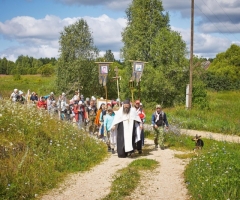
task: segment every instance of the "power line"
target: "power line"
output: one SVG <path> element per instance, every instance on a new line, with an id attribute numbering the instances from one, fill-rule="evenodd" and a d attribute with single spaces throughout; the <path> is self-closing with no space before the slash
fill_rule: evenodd
<path id="1" fill-rule="evenodd" d="M 234 24 L 234 23 L 229 16 L 224 10 L 220 4 L 217 0 L 215 0 L 218 4 L 220 8 L 221 8 L 224 13 L 233 24 Z M 240 28 L 239 30 L 238 26 L 236 26 L 239 31 L 240 33 Z"/>
<path id="2" fill-rule="evenodd" d="M 210 21 L 212 25 L 213 24 L 220 33 L 224 35 L 223 36 L 227 39 L 228 39 L 230 38 L 226 37 L 226 33 L 223 33 L 215 24 L 201 9 L 196 3 L 194 3 L 201 12 L 209 21 L 209 23 Z M 206 6 L 209 10 L 221 24 L 223 24 L 223 26 L 227 29 L 228 29 L 229 32 L 232 32 L 219 20 L 219 19 L 211 10 L 206 4 L 203 0 L 201 0 Z M 238 40 L 239 40 L 234 34 L 233 36 Z M 227 35 L 229 35 L 228 33 Z"/>

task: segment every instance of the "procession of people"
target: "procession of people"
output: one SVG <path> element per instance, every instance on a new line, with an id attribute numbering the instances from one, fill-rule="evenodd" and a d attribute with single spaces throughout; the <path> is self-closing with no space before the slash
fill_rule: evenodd
<path id="1" fill-rule="evenodd" d="M 98 105 L 98 101 L 94 96 L 84 99 L 84 96 L 77 91 L 72 98 L 68 100 L 66 95 L 64 92 L 57 98 L 55 97 L 53 92 L 51 92 L 47 95 L 38 97 L 38 93 L 34 92 L 25 94 L 17 89 L 14 89 L 12 94 L 10 96 L 11 101 L 14 102 L 26 103 L 34 105 L 39 109 L 46 110 L 51 117 L 55 116 L 60 120 L 66 121 L 71 123 L 78 128 L 87 132 L 92 136 L 100 139 L 105 142 L 109 152 L 113 154 L 117 153 L 118 157 L 121 158 L 131 157 L 135 153 L 142 154 L 142 149 L 144 145 L 144 124 L 146 120 L 146 115 L 143 109 L 143 104 L 138 100 L 131 102 L 128 98 L 122 102 L 118 99 L 115 101 L 101 101 L 100 105 Z M 167 114 L 162 111 L 161 105 L 157 105 L 156 110 L 152 115 L 151 124 L 154 131 L 154 138 L 155 148 L 157 151 L 158 145 L 164 151 L 164 128 L 168 128 Z"/>

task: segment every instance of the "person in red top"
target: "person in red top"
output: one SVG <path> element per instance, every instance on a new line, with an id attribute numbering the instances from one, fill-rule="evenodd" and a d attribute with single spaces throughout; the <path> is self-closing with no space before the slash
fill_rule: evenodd
<path id="1" fill-rule="evenodd" d="M 76 101 L 74 104 L 73 111 L 74 115 L 75 113 L 74 117 L 76 121 L 77 125 L 79 121 L 79 109 L 78 104 Z"/>
<path id="2" fill-rule="evenodd" d="M 45 109 L 46 111 L 47 107 L 47 102 L 46 102 L 44 97 L 43 98 L 43 95 L 37 103 L 37 107 L 40 109 Z"/>

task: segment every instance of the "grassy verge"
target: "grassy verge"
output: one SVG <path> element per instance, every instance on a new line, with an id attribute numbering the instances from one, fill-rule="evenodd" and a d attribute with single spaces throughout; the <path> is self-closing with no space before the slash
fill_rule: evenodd
<path id="1" fill-rule="evenodd" d="M 194 108 L 194 107 L 190 110 L 186 110 L 184 106 L 179 106 L 172 108 L 165 108 L 164 110 L 167 115 L 169 123 L 185 129 L 203 130 L 212 132 L 219 133 L 234 135 L 240 135 L 240 91 L 213 92 L 208 91 L 209 104 L 209 108 L 202 110 L 198 108 Z M 145 109 L 147 115 L 147 119 L 146 123 L 151 123 L 151 115 L 154 111 L 149 109 Z"/>
<path id="2" fill-rule="evenodd" d="M 239 175 L 240 171 L 240 159 L 239 144 L 232 144 L 220 142 L 215 142 L 212 145 L 207 147 L 207 151 L 201 154 L 196 158 L 192 159 L 185 172 L 185 177 L 189 192 L 194 199 L 236 199 L 234 200 L 240 199 L 240 179 Z"/>
<path id="3" fill-rule="evenodd" d="M 141 170 L 152 170 L 157 167 L 158 162 L 154 160 L 148 159 L 139 159 L 135 160 L 131 163 L 125 168 L 118 171 L 117 175 L 116 175 L 111 187 L 111 192 L 102 200 L 119 200 L 123 199 L 131 194 L 137 186 L 141 178 L 140 173 Z"/>
<path id="4" fill-rule="evenodd" d="M 240 179 L 239 175 L 240 171 L 240 159 L 239 143 L 232 143 L 216 141 L 209 139 L 204 139 L 204 145 L 203 149 L 198 151 L 198 154 L 193 153 L 194 143 L 189 136 L 185 135 L 176 134 L 173 132 L 168 132 L 166 135 L 166 140 L 165 145 L 169 148 L 180 150 L 186 152 L 185 154 L 175 155 L 177 157 L 183 159 L 191 159 L 184 173 L 185 179 L 186 184 L 190 195 L 192 200 L 203 199 L 240 199 Z M 152 133 L 147 133 L 150 139 L 152 138 Z"/>
<path id="5" fill-rule="evenodd" d="M 54 118 L 50 118 L 45 111 L 40 112 L 34 107 L 29 107 L 7 101 L 0 101 L 0 188 L 0 199 L 33 199 L 48 190 L 57 186 L 67 174 L 75 172 L 87 170 L 99 163 L 107 156 L 107 149 L 105 144 L 97 140 L 91 138 L 83 132 L 76 130 L 71 124 L 60 122 Z"/>

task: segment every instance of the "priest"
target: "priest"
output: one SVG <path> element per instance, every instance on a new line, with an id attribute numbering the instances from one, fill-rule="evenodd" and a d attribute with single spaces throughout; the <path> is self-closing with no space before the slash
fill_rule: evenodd
<path id="1" fill-rule="evenodd" d="M 131 155 L 134 151 L 135 148 L 136 150 L 136 144 L 140 139 L 141 141 L 141 136 L 142 122 L 136 111 L 136 110 L 133 106 L 132 108 L 129 100 L 125 100 L 122 107 L 116 112 L 112 125 L 112 131 L 116 131 L 117 137 L 117 149 L 118 157 L 123 158 L 124 158 Z"/>

